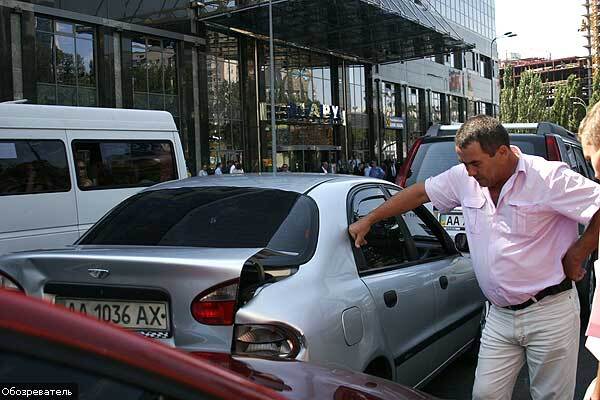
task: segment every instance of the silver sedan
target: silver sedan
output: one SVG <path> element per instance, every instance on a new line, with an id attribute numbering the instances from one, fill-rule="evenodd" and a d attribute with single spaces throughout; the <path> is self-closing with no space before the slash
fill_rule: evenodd
<path id="1" fill-rule="evenodd" d="M 188 351 L 213 351 L 280 359 L 295 359 L 354 369 L 414 386 L 422 385 L 470 345 L 477 337 L 483 301 L 469 258 L 462 255 L 441 226 L 424 207 L 375 225 L 367 237 L 368 245 L 355 249 L 347 231 L 349 224 L 371 211 L 400 190 L 396 185 L 376 179 L 338 175 L 245 175 L 187 179 L 154 186 L 120 203 L 69 249 L 16 253 L 0 258 L 0 284 L 130 329 Z"/>

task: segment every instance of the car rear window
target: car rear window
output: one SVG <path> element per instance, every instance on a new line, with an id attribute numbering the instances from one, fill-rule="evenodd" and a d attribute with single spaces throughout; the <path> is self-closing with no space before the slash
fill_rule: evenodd
<path id="1" fill-rule="evenodd" d="M 316 246 L 318 223 L 318 209 L 314 201 L 307 196 L 293 192 L 271 189 L 224 187 L 201 187 L 157 190 L 139 193 L 124 201 L 99 222 L 77 244 L 88 245 L 182 246 L 188 247 L 235 248 L 268 248 L 290 253 L 287 257 L 271 257 L 266 265 L 298 265 L 310 260 Z"/>
<path id="2" fill-rule="evenodd" d="M 418 149 L 417 153 L 410 167 L 410 175 L 407 180 L 406 186 L 425 181 L 429 177 L 437 175 L 451 168 L 459 163 L 455 150 L 454 140 L 449 140 L 445 141 L 439 141 L 421 144 Z"/>
<path id="3" fill-rule="evenodd" d="M 454 138 L 447 140 L 430 142 L 421 144 L 410 168 L 411 174 L 407 180 L 406 186 L 425 181 L 429 177 L 437 175 L 444 172 L 459 163 L 455 150 Z M 536 135 L 511 135 L 510 140 L 512 145 L 519 147 L 523 153 L 537 156 L 546 157 L 546 150 L 544 137 Z"/>

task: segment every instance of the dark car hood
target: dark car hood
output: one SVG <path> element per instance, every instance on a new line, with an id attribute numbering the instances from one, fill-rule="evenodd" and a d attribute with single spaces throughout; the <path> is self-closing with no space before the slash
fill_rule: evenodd
<path id="1" fill-rule="evenodd" d="M 329 368 L 315 364 L 298 361 L 280 361 L 249 357 L 233 356 L 223 353 L 192 353 L 194 355 L 237 373 L 254 382 L 277 391 L 289 399 L 300 400 L 326 399 L 341 400 L 435 400 L 436 398 L 406 386 L 364 374 L 336 368 Z"/>

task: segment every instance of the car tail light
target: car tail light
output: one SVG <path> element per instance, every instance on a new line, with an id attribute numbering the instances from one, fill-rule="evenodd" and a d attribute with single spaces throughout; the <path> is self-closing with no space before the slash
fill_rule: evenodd
<path id="1" fill-rule="evenodd" d="M 24 291 L 22 287 L 15 281 L 6 275 L 0 273 L 0 289 L 10 290 L 11 291 L 20 292 L 24 293 Z"/>
<path id="2" fill-rule="evenodd" d="M 411 170 L 411 166 L 413 162 L 419 147 L 423 143 L 423 138 L 418 138 L 414 143 L 410 150 L 404 163 L 400 169 L 396 181 L 397 185 L 404 188 L 406 184 L 406 182 L 410 175 Z"/>
<path id="3" fill-rule="evenodd" d="M 282 359 L 292 359 L 296 357 L 302 348 L 302 341 L 299 334 L 293 329 L 289 327 L 277 325 L 237 325 L 235 331 L 234 353 L 237 354 Z"/>
<path id="4" fill-rule="evenodd" d="M 556 137 L 549 135 L 546 136 L 547 159 L 550 161 L 562 161 L 561 159 L 560 152 L 558 144 Z"/>
<path id="5" fill-rule="evenodd" d="M 191 305 L 191 311 L 194 318 L 199 322 L 208 325 L 233 325 L 234 321 L 234 316 L 236 308 L 239 280 L 226 282 L 211 288 L 197 296 L 193 301 Z"/>

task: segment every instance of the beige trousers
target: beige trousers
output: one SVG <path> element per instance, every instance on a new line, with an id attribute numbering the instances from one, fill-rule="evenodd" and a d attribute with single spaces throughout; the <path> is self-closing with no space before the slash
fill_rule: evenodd
<path id="1" fill-rule="evenodd" d="M 473 400 L 502 400 L 511 398 L 516 379 L 526 360 L 530 379 L 530 392 L 533 400 L 568 400 L 573 398 L 575 385 L 580 331 L 579 304 L 576 289 L 544 298 L 540 301 L 522 310 L 513 311 L 491 305 L 483 330 L 473 391 Z"/>

